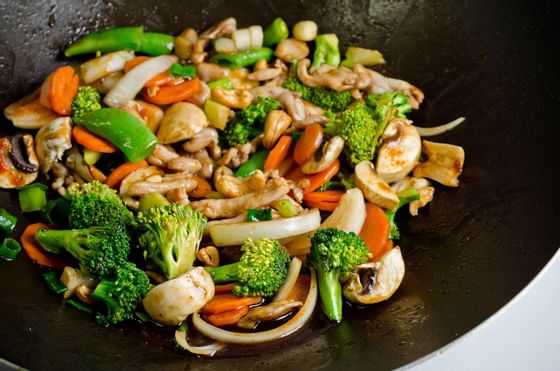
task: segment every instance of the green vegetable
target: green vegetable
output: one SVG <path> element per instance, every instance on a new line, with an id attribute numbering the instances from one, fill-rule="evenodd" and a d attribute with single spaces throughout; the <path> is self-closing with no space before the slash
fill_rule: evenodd
<path id="1" fill-rule="evenodd" d="M 40 245 L 47 251 L 56 254 L 60 253 L 65 250 L 78 260 L 80 267 L 83 272 L 99 277 L 104 277 L 113 275 L 120 266 L 126 262 L 130 251 L 130 236 L 123 225 L 115 224 L 115 225 L 91 227 L 86 229 L 56 230 L 41 229 L 35 234 L 35 238 Z"/>
<path id="2" fill-rule="evenodd" d="M 153 56 L 166 55 L 171 53 L 173 49 L 174 45 L 174 38 L 173 36 L 161 33 L 149 32 L 144 32 L 141 36 L 141 41 L 139 46 L 137 50 L 138 52 Z"/>
<path id="3" fill-rule="evenodd" d="M 289 29 L 287 24 L 282 18 L 278 17 L 264 30 L 263 39 L 263 45 L 267 47 L 272 47 L 288 37 L 289 35 Z"/>
<path id="4" fill-rule="evenodd" d="M 163 273 L 168 279 L 172 279 L 189 270 L 193 265 L 203 233 L 206 222 L 205 216 L 187 205 L 170 204 L 154 206 L 145 211 L 138 214 L 138 226 L 141 233 L 139 240 L 139 245 L 146 253 L 147 257 L 157 264 Z"/>
<path id="5" fill-rule="evenodd" d="M 344 185 L 339 181 L 333 180 L 331 180 L 319 187 L 316 191 L 318 192 L 322 192 L 330 190 L 343 189 L 345 189 Z"/>
<path id="6" fill-rule="evenodd" d="M 71 110 L 73 118 L 74 119 L 81 117 L 86 114 L 90 112 L 98 110 L 102 108 L 101 102 L 101 98 L 100 94 L 94 87 L 88 86 L 80 86 L 77 93 L 72 102 Z"/>
<path id="7" fill-rule="evenodd" d="M 96 181 L 82 184 L 75 184 L 69 187 L 68 191 L 64 198 L 70 203 L 69 222 L 70 228 L 77 229 L 116 224 L 127 226 L 133 224 L 133 214 L 129 211 L 115 191 L 106 185 Z"/>
<path id="8" fill-rule="evenodd" d="M 214 101 L 210 99 L 206 99 L 204 103 L 204 111 L 211 126 L 215 128 L 220 130 L 224 130 L 227 124 L 231 110 L 230 108 Z"/>
<path id="9" fill-rule="evenodd" d="M 295 205 L 290 200 L 286 199 L 282 199 L 273 202 L 272 205 L 284 218 L 289 218 L 297 215 L 297 211 Z"/>
<path id="10" fill-rule="evenodd" d="M 315 50 L 312 63 L 310 68 L 318 68 L 323 64 L 327 64 L 335 66 L 338 66 L 340 63 L 339 40 L 336 34 L 321 34 L 323 35 L 318 35 L 315 41 Z"/>
<path id="11" fill-rule="evenodd" d="M 367 262 L 369 251 L 362 239 L 352 232 L 345 232 L 334 228 L 318 229 L 315 234 L 311 237 L 311 248 L 309 258 L 310 265 L 317 270 L 317 274 L 319 290 L 323 310 L 329 319 L 338 322 L 342 320 L 342 290 L 340 280 L 341 275 L 348 273 L 357 265 Z"/>
<path id="12" fill-rule="evenodd" d="M 83 152 L 83 156 L 84 162 L 88 165 L 93 165 L 100 159 L 101 155 L 101 153 L 93 150 L 90 150 L 84 147 Z"/>
<path id="13" fill-rule="evenodd" d="M 216 284 L 236 281 L 240 283 L 233 288 L 233 294 L 240 296 L 257 296 L 270 297 L 278 290 L 286 278 L 288 271 L 288 266 L 290 259 L 288 252 L 281 245 L 277 240 L 271 240 L 265 237 L 255 241 L 249 238 L 243 243 L 241 250 L 243 254 L 238 262 L 213 268 L 207 268 L 213 279 Z"/>
<path id="14" fill-rule="evenodd" d="M 140 119 L 129 113 L 120 109 L 108 108 L 103 108 L 84 115 L 75 119 L 75 123 L 84 127 L 91 132 L 108 140 L 123 152 L 126 158 L 132 162 L 137 162 L 142 160 L 149 156 L 153 151 L 157 143 L 157 139 L 150 129 Z"/>
<path id="15" fill-rule="evenodd" d="M 244 109 L 238 112 L 233 120 L 228 123 L 221 138 L 225 141 L 225 145 L 232 147 L 239 144 L 245 144 L 263 132 L 264 128 L 264 123 L 270 111 L 280 108 L 280 103 L 274 98 L 260 96 L 255 104 L 254 102 Z"/>
<path id="16" fill-rule="evenodd" d="M 354 100 L 349 91 L 338 92 L 334 90 L 323 87 L 312 88 L 303 84 L 295 77 L 290 77 L 284 82 L 283 87 L 289 90 L 301 93 L 302 99 L 307 100 L 319 106 L 324 109 L 334 112 L 339 112 L 345 110 L 348 105 L 354 101 Z"/>
<path id="17" fill-rule="evenodd" d="M 66 300 L 66 304 L 70 305 L 73 308 L 90 315 L 93 313 L 93 308 L 90 306 L 80 301 L 73 298 L 71 298 Z"/>
<path id="18" fill-rule="evenodd" d="M 256 152 L 244 163 L 239 167 L 235 173 L 235 176 L 240 177 L 246 177 L 251 175 L 257 170 L 263 168 L 265 163 L 268 156 L 269 150 L 264 148 L 261 148 Z"/>
<path id="19" fill-rule="evenodd" d="M 197 73 L 196 68 L 195 66 L 184 66 L 180 64 L 176 63 L 175 63 L 170 67 L 170 71 L 172 75 L 179 77 L 195 77 Z"/>
<path id="20" fill-rule="evenodd" d="M 139 211 L 141 212 L 145 212 L 150 208 L 156 206 L 165 205 L 169 204 L 169 201 L 161 194 L 157 192 L 152 192 L 141 197 L 139 203 Z"/>
<path id="21" fill-rule="evenodd" d="M 46 192 L 48 188 L 47 186 L 41 183 L 35 183 L 18 188 L 18 195 L 19 205 L 22 212 L 31 212 L 38 211 L 42 210 L 45 206 L 47 202 Z"/>
<path id="22" fill-rule="evenodd" d="M 230 79 L 226 78 L 221 78 L 223 79 L 215 80 L 208 82 L 208 85 L 210 89 L 216 89 L 216 88 L 229 90 L 233 89 L 233 85 Z"/>
<path id="23" fill-rule="evenodd" d="M 252 66 L 258 61 L 262 59 L 269 61 L 273 54 L 273 50 L 265 47 L 259 48 L 253 48 L 233 54 L 215 54 L 210 58 L 210 62 L 219 64 L 232 69 L 235 69 Z"/>
<path id="24" fill-rule="evenodd" d="M 136 309 L 138 305 L 151 288 L 151 284 L 147 275 L 132 263 L 127 262 L 118 269 L 115 277 L 110 279 L 103 279 L 97 286 L 91 294 L 93 298 L 104 303 L 107 311 L 96 313 L 96 321 L 100 324 L 105 326 L 117 324 L 135 318 Z"/>
<path id="25" fill-rule="evenodd" d="M 69 202 L 63 198 L 58 198 L 54 200 L 49 200 L 43 210 L 41 217 L 44 222 L 50 225 L 56 226 L 60 228 L 67 228 L 69 225 L 69 217 L 71 213 L 71 208 Z"/>
<path id="26" fill-rule="evenodd" d="M 341 65 L 346 67 L 351 68 L 356 64 L 360 64 L 366 66 L 386 63 L 382 55 L 379 51 L 375 50 L 357 47 L 348 47 L 345 55 L 345 59 L 341 63 Z"/>
<path id="27" fill-rule="evenodd" d="M 344 111 L 335 123 L 336 127 L 335 132 L 342 137 L 345 143 L 344 150 L 345 155 L 350 164 L 353 166 L 364 160 L 372 160 L 374 155 L 377 144 L 377 134 L 378 124 L 372 116 L 372 111 L 366 105 L 359 103 L 354 108 Z"/>
<path id="28" fill-rule="evenodd" d="M 6 210 L 4 209 L 0 209 L 0 233 L 4 235 L 4 236 L 8 236 L 11 235 L 15 228 L 17 221 L 17 217 L 12 214 Z"/>
<path id="29" fill-rule="evenodd" d="M 406 115 L 412 111 L 412 107 L 409 102 L 409 98 L 402 92 L 387 92 L 380 94 L 370 94 L 366 96 L 366 104 L 374 110 L 374 114 L 377 121 L 382 122 L 388 121 L 392 118 L 406 118 Z"/>
<path id="30" fill-rule="evenodd" d="M 19 242 L 16 240 L 12 238 L 6 238 L 0 246 L 0 256 L 5 259 L 5 260 L 10 261 L 14 260 L 20 252 L 22 248 Z"/>
<path id="31" fill-rule="evenodd" d="M 399 203 L 397 207 L 393 210 L 388 210 L 385 212 L 390 224 L 391 230 L 390 228 L 389 238 L 393 240 L 400 238 L 400 234 L 399 230 L 395 221 L 395 217 L 398 210 L 402 207 L 412 202 L 420 199 L 419 193 L 412 187 L 411 187 L 397 193 L 397 195 L 399 198 Z"/>
<path id="32" fill-rule="evenodd" d="M 42 278 L 45 283 L 50 290 L 57 294 L 61 294 L 67 291 L 67 287 L 60 281 L 58 276 L 56 272 L 54 271 L 47 271 L 42 274 Z"/>
<path id="33" fill-rule="evenodd" d="M 252 222 L 267 221 L 272 220 L 272 209 L 270 208 L 262 208 L 258 209 L 249 209 L 247 212 L 247 220 L 248 222 Z"/>
<path id="34" fill-rule="evenodd" d="M 88 34 L 80 39 L 65 50 L 65 56 L 70 57 L 76 55 L 94 53 L 98 52 L 105 53 L 122 50 L 131 50 L 154 56 L 165 54 L 170 54 L 173 48 L 174 39 L 173 36 L 159 33 L 148 32 L 144 32 L 142 26 L 136 26 L 132 27 L 120 27 L 97 31 Z"/>

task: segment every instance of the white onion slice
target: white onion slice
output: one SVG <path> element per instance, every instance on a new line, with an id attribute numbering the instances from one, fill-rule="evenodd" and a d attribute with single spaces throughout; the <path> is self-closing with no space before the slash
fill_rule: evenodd
<path id="1" fill-rule="evenodd" d="M 80 72 L 84 83 L 89 84 L 112 73 L 123 70 L 126 62 L 134 57 L 134 52 L 130 51 L 119 51 L 117 52 L 109 53 L 97 58 L 95 58 L 86 62 L 80 66 Z"/>
<path id="2" fill-rule="evenodd" d="M 156 75 L 169 69 L 173 63 L 177 63 L 177 57 L 175 56 L 164 55 L 152 58 L 142 63 L 124 75 L 108 93 L 104 98 L 104 102 L 107 106 L 117 108 L 122 107 L 135 98 L 138 93 L 147 82 Z"/>
<path id="3" fill-rule="evenodd" d="M 214 340 L 226 343 L 234 344 L 249 345 L 269 342 L 287 337 L 303 327 L 311 317 L 314 311 L 317 302 L 318 292 L 315 270 L 312 270 L 309 290 L 308 295 L 301 309 L 288 321 L 276 328 L 260 332 L 245 333 L 229 331 L 216 327 L 203 320 L 198 312 L 194 314 L 192 319 L 193 325 L 200 333 Z"/>
<path id="4" fill-rule="evenodd" d="M 267 221 L 220 224 L 210 226 L 209 231 L 211 238 L 216 246 L 227 246 L 240 245 L 248 238 L 259 239 L 265 237 L 272 239 L 282 239 L 299 235 L 316 230 L 319 226 L 321 222 L 319 210 L 314 209 L 310 211 L 291 218 L 285 218 Z"/>
<path id="5" fill-rule="evenodd" d="M 289 266 L 288 273 L 286 278 L 284 282 L 278 290 L 272 301 L 279 301 L 287 299 L 289 294 L 295 285 L 302 267 L 302 262 L 298 257 L 293 257 Z"/>
<path id="6" fill-rule="evenodd" d="M 446 124 L 441 125 L 434 127 L 422 127 L 414 126 L 417 131 L 421 137 L 426 137 L 435 136 L 444 133 L 453 129 L 458 126 L 467 119 L 464 117 L 460 117 Z"/>
<path id="7" fill-rule="evenodd" d="M 178 345 L 184 349 L 194 354 L 207 356 L 212 357 L 218 351 L 224 348 L 225 344 L 217 342 L 202 346 L 191 346 L 188 342 L 187 330 L 182 331 L 177 329 L 175 333 L 175 339 Z"/>

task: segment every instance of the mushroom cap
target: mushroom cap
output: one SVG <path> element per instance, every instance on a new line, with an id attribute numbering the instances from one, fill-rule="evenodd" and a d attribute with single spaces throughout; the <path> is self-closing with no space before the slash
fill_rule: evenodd
<path id="1" fill-rule="evenodd" d="M 177 102 L 167 109 L 161 122 L 157 134 L 157 139 L 160 144 L 170 144 L 186 140 L 191 138 L 209 125 L 208 119 L 202 110 L 194 104 L 186 102 Z"/>

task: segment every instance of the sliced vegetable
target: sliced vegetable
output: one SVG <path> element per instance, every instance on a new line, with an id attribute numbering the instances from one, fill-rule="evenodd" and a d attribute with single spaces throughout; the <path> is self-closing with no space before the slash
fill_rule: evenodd
<path id="1" fill-rule="evenodd" d="M 265 47 L 259 48 L 252 48 L 238 53 L 232 54 L 217 54 L 211 57 L 210 62 L 217 63 L 224 66 L 232 69 L 236 69 L 244 67 L 252 66 L 258 61 L 262 59 L 269 61 L 273 54 L 273 50 Z"/>
<path id="2" fill-rule="evenodd" d="M 91 155 L 91 150 L 99 154 L 102 153 L 114 153 L 118 151 L 118 149 L 108 141 L 90 132 L 83 127 L 75 125 L 72 129 L 72 136 L 76 142 L 85 147 L 90 153 L 87 161 L 85 156 L 86 152 L 84 150 L 84 160 L 89 166 L 97 161 L 90 163 L 95 157 L 95 155 Z"/>
<path id="3" fill-rule="evenodd" d="M 206 99 L 204 103 L 204 112 L 206 115 L 210 124 L 217 129 L 224 130 L 228 121 L 230 116 L 231 110 L 230 108 L 225 106 L 210 99 Z"/>
<path id="4" fill-rule="evenodd" d="M 79 84 L 79 77 L 71 66 L 64 66 L 56 69 L 45 81 L 41 89 L 41 93 L 40 100 L 42 104 L 51 109 L 56 113 L 63 116 L 68 116 L 71 111 L 72 102 L 78 90 Z"/>
<path id="5" fill-rule="evenodd" d="M 174 38 L 173 36 L 161 33 L 149 32 L 144 32 L 141 36 L 141 41 L 139 47 L 136 51 L 150 55 L 155 56 L 161 55 L 170 54 L 173 49 L 174 45 Z"/>
<path id="6" fill-rule="evenodd" d="M 292 140 L 290 136 L 285 135 L 280 138 L 277 143 L 273 148 L 268 155 L 266 160 L 263 166 L 264 170 L 274 170 L 279 168 L 282 162 L 286 159 L 289 154 L 291 146 Z"/>
<path id="7" fill-rule="evenodd" d="M 6 238 L 0 246 L 0 257 L 8 261 L 10 261 L 14 260 L 21 251 L 21 247 L 20 243 L 16 240 L 12 238 Z"/>
<path id="8" fill-rule="evenodd" d="M 191 196 L 195 198 L 202 198 L 206 197 L 212 192 L 211 185 L 203 178 L 198 176 L 194 176 L 191 178 L 197 182 L 197 184 L 196 188 L 189 192 L 189 196 Z"/>
<path id="9" fill-rule="evenodd" d="M 144 160 L 135 163 L 133 162 L 127 162 L 119 166 L 113 170 L 105 180 L 105 184 L 112 188 L 117 188 L 121 182 L 126 176 L 135 171 L 144 167 L 148 167 L 148 163 Z"/>
<path id="10" fill-rule="evenodd" d="M 292 31 L 294 38 L 300 41 L 306 42 L 313 41 L 317 36 L 318 28 L 317 24 L 313 21 L 305 20 L 307 21 L 300 21 L 295 24 Z"/>
<path id="11" fill-rule="evenodd" d="M 139 212 L 146 212 L 150 208 L 154 206 L 165 205 L 169 204 L 169 201 L 161 194 L 156 192 L 152 192 L 142 196 L 139 201 Z"/>
<path id="12" fill-rule="evenodd" d="M 93 314 L 94 311 L 92 307 L 78 300 L 71 298 L 66 300 L 66 304 L 72 307 L 77 310 L 90 315 Z"/>
<path id="13" fill-rule="evenodd" d="M 94 53 L 98 51 L 102 53 L 123 50 L 138 50 L 142 41 L 143 27 L 139 26 L 135 27 L 124 27 L 114 28 L 93 32 L 81 38 L 64 51 L 65 57 L 70 57 L 76 55 Z"/>
<path id="14" fill-rule="evenodd" d="M 318 202 L 335 202 L 337 203 L 345 192 L 338 190 L 328 190 L 330 191 L 316 192 L 308 192 L 303 195 L 303 199 L 307 201 Z"/>
<path id="15" fill-rule="evenodd" d="M 62 294 L 69 289 L 60 281 L 56 272 L 51 270 L 52 271 L 49 271 L 45 272 L 41 275 L 43 280 L 49 289 L 55 293 L 60 295 L 61 294 Z"/>
<path id="16" fill-rule="evenodd" d="M 381 64 L 385 63 L 383 56 L 378 50 L 375 50 L 357 47 L 348 47 L 346 53 L 345 59 L 341 63 L 341 65 L 347 67 L 352 68 L 354 65 L 359 64 L 366 66 Z"/>
<path id="17" fill-rule="evenodd" d="M 27 226 L 20 237 L 20 241 L 23 248 L 29 258 L 40 265 L 56 269 L 60 269 L 72 265 L 72 261 L 53 255 L 45 251 L 38 243 L 35 239 L 35 233 L 43 228 L 50 229 L 49 225 L 42 223 L 35 223 Z"/>
<path id="18" fill-rule="evenodd" d="M 298 257 L 293 257 L 290 263 L 287 276 L 284 282 L 277 292 L 273 298 L 273 302 L 278 301 L 286 300 L 292 291 L 298 279 L 302 266 L 302 262 Z M 301 299 L 304 300 L 305 298 Z"/>
<path id="19" fill-rule="evenodd" d="M 202 355 L 211 357 L 215 355 L 216 352 L 224 348 L 225 344 L 218 342 L 212 343 L 207 345 L 199 346 L 193 346 L 188 343 L 188 331 L 187 326 L 184 322 L 178 328 L 175 333 L 175 340 L 179 346 L 193 354 Z"/>
<path id="20" fill-rule="evenodd" d="M 30 212 L 39 211 L 43 209 L 47 203 L 46 191 L 49 190 L 47 186 L 41 183 L 35 183 L 23 187 L 17 188 L 18 194 L 19 205 L 22 212 Z"/>
<path id="21" fill-rule="evenodd" d="M 313 208 L 314 208 L 325 211 L 333 211 L 337 208 L 338 202 L 326 201 L 312 201 L 306 200 L 305 203 L 308 207 Z"/>
<path id="22" fill-rule="evenodd" d="M 315 42 L 315 50 L 312 63 L 310 68 L 317 68 L 324 64 L 328 64 L 336 67 L 340 63 L 339 40 L 336 34 L 333 33 L 329 34 L 323 34 L 316 37 Z"/>
<path id="23" fill-rule="evenodd" d="M 170 70 L 171 74 L 178 77 L 190 77 L 192 78 L 196 76 L 197 72 L 196 67 L 194 66 L 184 66 L 180 64 L 176 63 L 175 63 L 171 66 Z"/>
<path id="24" fill-rule="evenodd" d="M 90 84 L 104 77 L 123 70 L 126 72 L 126 67 L 130 62 L 134 60 L 134 53 L 130 51 L 122 50 L 117 52 L 109 53 L 97 58 L 92 59 L 84 63 L 80 67 L 80 74 L 85 84 Z"/>
<path id="25" fill-rule="evenodd" d="M 0 233 L 4 235 L 5 236 L 10 236 L 13 232 L 15 228 L 17 221 L 17 217 L 6 210 L 4 209 L 0 209 Z"/>
<path id="26" fill-rule="evenodd" d="M 118 109 L 108 108 L 104 108 L 99 110 L 91 112 L 75 120 L 77 124 L 83 126 L 89 131 L 106 139 L 122 151 L 127 159 L 132 162 L 137 162 L 144 159 L 150 155 L 157 144 L 157 140 L 155 136 L 145 124 L 141 120 L 129 113 Z"/>
<path id="27" fill-rule="evenodd" d="M 249 209 L 247 212 L 247 221 L 250 222 L 257 222 L 268 221 L 272 220 L 272 209 L 270 208 L 262 208 L 258 209 Z"/>
<path id="28" fill-rule="evenodd" d="M 126 62 L 124 66 L 124 72 L 127 73 L 133 69 L 140 64 L 150 59 L 150 57 L 146 56 L 136 56 Z"/>
<path id="29" fill-rule="evenodd" d="M 49 200 L 43 209 L 41 217 L 47 224 L 52 225 L 63 228 L 67 227 L 69 223 L 69 216 L 71 212 L 70 205 L 66 199 L 62 198 L 58 198 L 54 200 Z"/>
<path id="30" fill-rule="evenodd" d="M 286 23 L 282 18 L 278 17 L 264 30 L 263 40 L 263 44 L 267 47 L 273 47 L 281 41 L 289 37 L 289 31 L 288 27 Z"/>
<path id="31" fill-rule="evenodd" d="M 150 95 L 148 91 L 144 93 L 144 99 L 149 102 L 160 105 L 166 105 L 185 100 L 193 96 L 199 92 L 200 88 L 200 80 L 196 78 L 191 80 L 183 82 L 177 85 L 159 87 L 154 95 Z"/>
<path id="32" fill-rule="evenodd" d="M 215 294 L 218 295 L 218 294 L 231 293 L 234 287 L 240 283 L 234 282 L 233 283 L 229 283 L 225 284 L 215 285 Z"/>
<path id="33" fill-rule="evenodd" d="M 366 218 L 362 228 L 359 234 L 372 254 L 374 260 L 379 258 L 390 248 L 389 239 L 390 225 L 383 209 L 372 203 L 368 202 L 365 204 Z"/>
<path id="34" fill-rule="evenodd" d="M 263 169 L 265 163 L 268 156 L 269 151 L 267 149 L 261 148 L 250 157 L 248 161 L 247 161 L 239 167 L 235 173 L 235 176 L 240 177 L 246 177 L 252 175 L 255 170 L 259 169 Z"/>
<path id="35" fill-rule="evenodd" d="M 208 322 L 215 326 L 221 327 L 229 325 L 234 325 L 249 312 L 249 306 L 244 306 L 237 309 L 218 313 L 214 314 L 206 315 L 205 318 Z"/>
<path id="36" fill-rule="evenodd" d="M 215 39 L 213 43 L 214 49 L 217 53 L 234 53 L 236 50 L 235 42 L 230 38 L 222 37 Z"/>
<path id="37" fill-rule="evenodd" d="M 83 155 L 84 162 L 88 165 L 95 165 L 95 164 L 101 157 L 101 152 L 100 152 L 86 148 L 84 148 Z"/>
<path id="38" fill-rule="evenodd" d="M 258 304 L 262 301 L 262 297 L 245 296 L 245 297 L 240 296 L 236 296 L 232 294 L 223 294 L 214 296 L 202 309 L 202 313 L 206 315 L 220 313 L 237 310 L 241 308 L 250 306 Z"/>
<path id="39" fill-rule="evenodd" d="M 293 156 L 296 163 L 302 165 L 312 158 L 314 154 L 319 148 L 322 142 L 323 136 L 323 130 L 320 124 L 313 124 L 306 127 L 302 135 L 296 143 Z"/>
<path id="40" fill-rule="evenodd" d="M 297 215 L 297 211 L 293 201 L 286 199 L 282 199 L 276 201 L 271 204 L 284 218 L 289 218 L 294 216 Z"/>
<path id="41" fill-rule="evenodd" d="M 208 82 L 208 86 L 212 89 L 224 89 L 228 90 L 233 89 L 233 85 L 230 79 L 228 78 L 223 78 L 221 79 Z"/>
<path id="42" fill-rule="evenodd" d="M 446 124 L 441 125 L 433 127 L 421 127 L 415 126 L 416 129 L 421 137 L 427 137 L 439 135 L 451 130 L 463 123 L 467 119 L 464 117 L 460 117 Z"/>

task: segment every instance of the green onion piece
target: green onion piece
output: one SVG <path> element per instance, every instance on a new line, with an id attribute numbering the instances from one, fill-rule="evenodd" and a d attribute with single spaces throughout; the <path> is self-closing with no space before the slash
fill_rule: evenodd
<path id="1" fill-rule="evenodd" d="M 263 148 L 256 152 L 250 157 L 248 161 L 247 161 L 239 167 L 235 173 L 235 176 L 240 177 L 246 177 L 251 175 L 255 170 L 263 168 L 269 152 L 267 149 Z"/>
<path id="2" fill-rule="evenodd" d="M 20 244 L 17 240 L 10 238 L 6 238 L 2 244 L 0 246 L 0 256 L 5 259 L 5 260 L 10 261 L 14 260 L 20 252 L 22 248 Z"/>
<path id="3" fill-rule="evenodd" d="M 291 135 L 292 136 L 292 140 L 295 142 L 302 136 L 303 132 L 301 131 L 293 131 Z"/>
<path id="4" fill-rule="evenodd" d="M 70 205 L 66 199 L 62 198 L 60 198 L 53 200 L 49 200 L 45 206 L 41 215 L 42 220 L 46 223 L 50 225 L 56 226 L 60 228 L 65 228 L 69 225 Z"/>
<path id="5" fill-rule="evenodd" d="M 81 302 L 81 301 L 71 298 L 66 300 L 66 304 L 67 304 L 76 309 L 79 311 L 89 314 L 93 314 L 93 311 L 92 307 Z"/>
<path id="6" fill-rule="evenodd" d="M 18 196 L 20 208 L 22 212 L 30 212 L 39 211 L 43 209 L 47 203 L 46 191 L 48 188 L 47 186 L 41 183 L 36 183 L 22 187 L 17 188 L 18 192 Z"/>
<path id="7" fill-rule="evenodd" d="M 17 217 L 10 213 L 6 210 L 4 209 L 0 209 L 0 232 L 4 235 L 6 236 L 11 235 L 16 225 L 17 221 Z"/>
<path id="8" fill-rule="evenodd" d="M 184 66 L 180 64 L 176 63 L 174 63 L 170 68 L 170 70 L 171 74 L 177 77 L 195 77 L 197 72 L 196 67 L 192 66 Z"/>
<path id="9" fill-rule="evenodd" d="M 96 151 L 85 148 L 84 149 L 83 158 L 85 163 L 88 165 L 93 165 L 100 159 L 101 155 L 101 153 Z"/>
<path id="10" fill-rule="evenodd" d="M 56 272 L 54 271 L 48 271 L 42 274 L 42 278 L 45 283 L 50 290 L 57 294 L 61 294 L 67 291 L 67 287 L 60 281 L 58 276 Z"/>
<path id="11" fill-rule="evenodd" d="M 233 89 L 233 85 L 230 79 L 226 78 L 221 78 L 223 79 L 215 80 L 208 82 L 208 87 L 209 85 L 210 89 L 214 89 L 216 88 L 229 90 Z"/>
<path id="12" fill-rule="evenodd" d="M 297 211 L 294 205 L 291 201 L 286 199 L 281 199 L 283 200 L 278 200 L 273 203 L 272 206 L 285 218 L 289 218 L 294 216 L 297 215 Z"/>
<path id="13" fill-rule="evenodd" d="M 272 220 L 272 209 L 270 208 L 262 208 L 258 209 L 249 209 L 247 212 L 247 220 L 248 222 L 252 222 L 267 221 Z"/>

